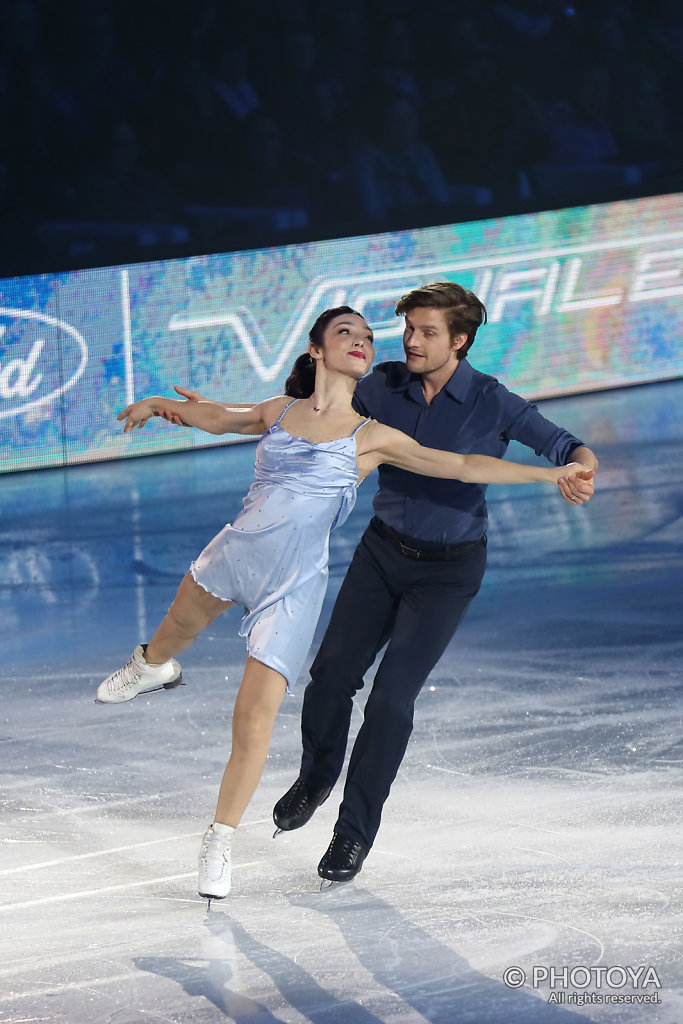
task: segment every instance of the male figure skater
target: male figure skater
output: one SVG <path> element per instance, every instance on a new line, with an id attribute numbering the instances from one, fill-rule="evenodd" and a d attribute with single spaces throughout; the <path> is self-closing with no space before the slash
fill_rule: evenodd
<path id="1" fill-rule="evenodd" d="M 274 807 L 274 822 L 282 831 L 303 827 L 330 793 L 343 767 L 354 697 L 379 651 L 388 642 L 365 707 L 364 721 L 353 746 L 343 796 L 331 842 L 318 867 L 319 876 L 336 882 L 356 876 L 376 838 L 383 807 L 412 733 L 414 703 L 424 683 L 456 631 L 483 578 L 485 568 L 487 516 L 485 486 L 421 477 L 390 466 L 380 466 L 374 518 L 364 533 L 339 592 L 324 639 L 313 664 L 302 707 L 303 753 L 299 778 Z M 411 291 L 398 302 L 396 313 L 405 317 L 404 344 L 406 362 L 384 362 L 357 385 L 354 402 L 357 411 L 403 431 L 427 446 L 503 457 L 510 440 L 518 440 L 559 467 L 574 460 L 595 471 L 598 459 L 578 438 L 544 418 L 533 404 L 510 392 L 494 378 L 472 368 L 466 356 L 487 313 L 478 297 L 454 282 L 438 282 Z M 576 480 L 560 483 L 563 499 L 581 505 L 593 495 L 593 480 Z"/>

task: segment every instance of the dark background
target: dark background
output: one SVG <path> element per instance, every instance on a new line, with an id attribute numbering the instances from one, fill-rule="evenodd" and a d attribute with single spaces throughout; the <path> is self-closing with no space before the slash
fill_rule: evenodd
<path id="1" fill-rule="evenodd" d="M 13 0 L 0 10 L 0 102 L 4 127 L 0 152 L 0 273 L 5 276 L 383 231 L 668 192 L 683 189 L 683 97 L 680 68 L 683 51 L 683 4 L 678 0 L 560 3 L 550 0 L 511 0 L 507 3 L 437 0 L 259 0 L 250 4 L 216 0 Z"/>

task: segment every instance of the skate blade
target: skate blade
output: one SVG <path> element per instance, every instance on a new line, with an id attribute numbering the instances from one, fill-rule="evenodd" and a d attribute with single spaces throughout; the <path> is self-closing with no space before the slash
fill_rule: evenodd
<path id="1" fill-rule="evenodd" d="M 168 690 L 187 685 L 186 683 L 182 682 L 182 676 L 178 680 L 142 691 L 134 697 L 124 701 L 103 701 L 95 698 L 93 702 L 100 705 L 112 706 L 118 704 L 122 704 L 129 703 L 134 700 L 149 693 L 158 692 L 162 690 Z"/>
<path id="2" fill-rule="evenodd" d="M 216 900 L 221 901 L 226 897 L 221 897 L 213 895 L 211 896 L 203 893 L 199 893 L 199 896 L 207 900 L 207 914 L 211 909 L 212 900 Z"/>
<path id="3" fill-rule="evenodd" d="M 278 837 L 284 830 L 278 827 L 277 827 L 274 833 L 272 838 L 274 839 Z"/>
<path id="4" fill-rule="evenodd" d="M 326 879 L 322 879 L 320 886 L 320 891 L 322 892 L 330 889 L 334 887 L 338 887 L 347 885 L 354 880 L 352 879 L 338 880 Z"/>

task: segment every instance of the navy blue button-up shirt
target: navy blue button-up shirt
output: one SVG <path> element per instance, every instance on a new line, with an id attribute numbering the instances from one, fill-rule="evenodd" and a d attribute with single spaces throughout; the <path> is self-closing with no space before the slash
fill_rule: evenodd
<path id="1" fill-rule="evenodd" d="M 572 450 L 584 442 L 540 415 L 535 405 L 510 392 L 494 378 L 473 368 L 466 359 L 462 359 L 449 381 L 429 405 L 424 397 L 420 376 L 409 372 L 403 362 L 383 362 L 357 384 L 353 402 L 357 411 L 404 432 L 424 446 L 459 452 L 503 457 L 511 439 L 519 441 L 558 466 L 569 462 Z M 420 540 L 445 544 L 462 544 L 482 538 L 487 529 L 486 486 L 421 476 L 387 465 L 379 467 L 379 489 L 373 501 L 375 512 L 383 521 L 401 533 Z"/>

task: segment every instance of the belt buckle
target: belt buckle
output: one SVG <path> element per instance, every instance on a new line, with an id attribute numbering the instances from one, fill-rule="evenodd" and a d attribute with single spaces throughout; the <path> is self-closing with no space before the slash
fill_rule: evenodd
<path id="1" fill-rule="evenodd" d="M 418 560 L 421 556 L 421 552 L 417 549 L 413 549 L 399 541 L 399 544 L 401 552 L 408 557 L 412 557 Z"/>

